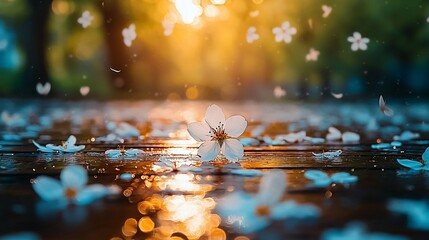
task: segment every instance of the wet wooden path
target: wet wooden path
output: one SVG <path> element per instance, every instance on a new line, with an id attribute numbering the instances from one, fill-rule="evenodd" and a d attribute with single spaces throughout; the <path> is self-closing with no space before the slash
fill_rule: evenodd
<path id="1" fill-rule="evenodd" d="M 393 199 L 429 200 L 429 176 L 426 172 L 409 170 L 399 165 L 395 159 L 419 159 L 428 146 L 429 132 L 417 115 L 409 115 L 407 110 L 403 111 L 404 122 L 392 123 L 393 120 L 378 114 L 377 107 L 361 112 L 367 119 L 350 115 L 350 109 L 364 109 L 367 104 L 359 105 L 329 103 L 319 106 L 313 104 L 305 107 L 300 104 L 263 104 L 249 103 L 239 104 L 217 103 L 225 108 L 226 115 L 242 114 L 249 120 L 249 126 L 244 137 L 251 137 L 254 129 L 262 124 L 267 126 L 262 134 L 274 136 L 278 134 L 306 130 L 307 136 L 324 137 L 329 126 L 335 126 L 343 131 L 348 130 L 358 132 L 362 139 L 357 143 L 345 143 L 334 141 L 317 144 L 301 142 L 272 146 L 263 142 L 261 136 L 252 136 L 260 141 L 252 146 L 245 146 L 245 158 L 238 163 L 230 163 L 221 158 L 214 162 L 201 163 L 196 155 L 198 144 L 192 141 L 186 133 L 186 123 L 192 120 L 202 120 L 205 109 L 209 103 L 203 102 L 159 103 L 155 102 L 117 103 L 73 102 L 16 102 L 2 100 L 3 111 L 21 114 L 24 119 L 29 119 L 24 126 L 14 127 L 2 125 L 0 147 L 0 235 L 30 232 L 44 239 L 196 239 L 192 236 L 177 232 L 169 236 L 164 235 L 163 228 L 171 228 L 172 223 L 184 227 L 185 222 L 163 221 L 158 210 L 146 212 L 142 205 L 149 201 L 165 201 L 173 197 L 196 196 L 216 202 L 226 194 L 236 191 L 256 193 L 261 176 L 235 175 L 230 172 L 235 169 L 257 169 L 265 172 L 279 168 L 287 175 L 287 189 L 283 199 L 317 206 L 320 210 L 320 217 L 302 221 L 295 220 L 273 221 L 267 228 L 251 233 L 243 234 L 227 224 L 227 219 L 219 219 L 216 207 L 209 205 L 210 218 L 199 218 L 197 223 L 187 223 L 193 226 L 205 226 L 198 239 L 304 239 L 320 239 L 325 230 L 335 228 L 342 229 L 350 222 L 359 222 L 366 225 L 368 232 L 380 232 L 404 236 L 410 239 L 429 239 L 429 230 L 413 229 L 406 216 L 389 211 L 386 204 Z M 38 176 L 47 175 L 57 178 L 65 165 L 82 165 L 88 170 L 89 183 L 114 184 L 121 186 L 121 195 L 101 199 L 89 205 L 59 208 L 41 200 L 32 189 L 31 181 Z M 317 188 L 308 185 L 312 182 L 304 177 L 304 172 L 310 169 L 322 170 L 330 174 L 343 170 L 358 177 L 358 182 L 349 185 L 332 184 L 327 187 Z M 107 134 L 106 121 L 126 121 L 140 130 L 141 136 L 117 143 L 100 142 L 96 139 Z M 30 140 L 34 139 L 43 144 L 62 142 L 71 134 L 75 134 L 79 143 L 86 146 L 84 151 L 72 154 L 51 154 L 38 152 Z M 156 172 L 152 168 L 162 156 L 201 168 L 203 171 L 186 174 L 178 172 Z M 402 147 L 381 150 L 371 148 L 372 144 L 382 141 L 387 142 L 404 130 L 419 131 L 420 138 L 403 142 Z M 104 154 L 105 150 L 119 147 L 143 149 L 147 154 L 134 159 L 108 159 Z M 39 125 L 42 116 L 50 117 L 53 125 L 36 131 L 31 137 L 27 126 Z M 339 150 L 344 152 L 336 159 L 316 159 L 312 153 Z M 139 226 L 133 226 L 144 217 L 150 217 L 155 224 L 155 228 L 147 232 Z M 170 210 L 180 215 L 180 211 L 192 211 L 192 205 L 185 204 Z M 376 129 L 369 129 L 368 124 L 374 118 L 378 124 Z M 388 126 L 396 126 L 400 132 L 389 130 Z M 403 106 L 396 106 L 396 111 L 406 108 Z M 130 178 L 124 178 L 124 173 L 132 174 Z M 426 111 L 419 116 L 428 116 Z"/>

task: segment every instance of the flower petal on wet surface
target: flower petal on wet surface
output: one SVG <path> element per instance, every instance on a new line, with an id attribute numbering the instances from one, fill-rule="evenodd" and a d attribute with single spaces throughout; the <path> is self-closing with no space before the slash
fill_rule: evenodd
<path id="1" fill-rule="evenodd" d="M 121 156 L 121 151 L 116 149 L 109 149 L 111 150 L 107 150 L 106 149 L 105 154 L 107 157 L 116 158 Z"/>
<path id="2" fill-rule="evenodd" d="M 292 201 L 286 201 L 275 205 L 272 209 L 271 218 L 277 220 L 289 218 L 298 219 L 310 218 L 319 216 L 320 212 L 318 208 L 315 206 L 308 204 L 297 204 L 296 202 Z"/>
<path id="3" fill-rule="evenodd" d="M 125 151 L 125 155 L 128 156 L 134 156 L 143 155 L 146 153 L 143 150 L 139 149 L 129 149 Z"/>
<path id="4" fill-rule="evenodd" d="M 197 141 L 202 142 L 211 140 L 210 131 L 211 131 L 209 126 L 207 123 L 203 122 L 194 122 L 189 124 L 188 125 L 188 129 L 187 129 L 190 135 Z"/>
<path id="5" fill-rule="evenodd" d="M 243 116 L 237 115 L 235 115 L 228 118 L 225 123 L 225 132 L 228 136 L 232 137 L 237 138 L 241 135 L 242 135 L 245 130 L 247 126 L 247 122 Z"/>
<path id="6" fill-rule="evenodd" d="M 262 172 L 260 170 L 250 169 L 234 169 L 230 171 L 231 174 L 243 176 L 250 176 L 248 177 L 258 176 L 262 175 Z"/>
<path id="7" fill-rule="evenodd" d="M 397 161 L 399 164 L 408 168 L 415 169 L 421 169 L 419 168 L 423 167 L 423 164 L 421 162 L 413 160 L 405 159 L 397 159 Z"/>
<path id="8" fill-rule="evenodd" d="M 86 170 L 82 166 L 78 165 L 73 165 L 71 166 L 66 166 L 61 172 L 60 176 L 61 182 L 64 188 L 71 187 L 78 189 L 82 189 L 86 184 L 88 180 L 88 176 Z"/>
<path id="9" fill-rule="evenodd" d="M 39 176 L 32 185 L 35 192 L 44 200 L 49 201 L 53 200 L 57 200 L 63 197 L 64 195 L 63 187 L 59 181 L 53 178 L 45 176 Z"/>
<path id="10" fill-rule="evenodd" d="M 225 116 L 221 108 L 218 106 L 214 104 L 208 107 L 206 112 L 205 115 L 205 120 L 210 127 L 215 129 L 219 126 L 225 123 Z"/>
<path id="11" fill-rule="evenodd" d="M 274 170 L 263 174 L 259 187 L 259 191 L 257 197 L 258 203 L 266 205 L 271 206 L 280 201 L 281 200 L 286 189 L 286 183 L 287 179 L 283 171 L 279 170 Z"/>
<path id="12" fill-rule="evenodd" d="M 243 146 L 239 140 L 235 139 L 226 139 L 223 144 L 222 147 L 222 152 L 227 159 L 234 162 L 239 160 L 243 158 L 244 152 Z"/>
<path id="13" fill-rule="evenodd" d="M 318 170 L 309 170 L 305 172 L 304 175 L 307 179 L 313 180 L 328 179 L 329 179 L 329 177 L 325 172 Z"/>
<path id="14" fill-rule="evenodd" d="M 62 148 L 61 151 L 68 153 L 72 153 L 80 151 L 86 148 L 85 147 L 84 145 L 77 145 L 79 146 L 71 145 L 73 146 L 69 146 L 66 148 Z"/>
<path id="15" fill-rule="evenodd" d="M 213 160 L 216 158 L 220 151 L 220 146 L 218 142 L 216 141 L 207 141 L 200 145 L 200 146 L 198 150 L 197 155 L 200 156 L 201 160 L 204 161 L 208 161 Z"/>
<path id="16" fill-rule="evenodd" d="M 427 166 L 428 164 L 429 166 L 429 146 L 422 155 L 423 162 L 424 161 L 425 161 Z"/>
<path id="17" fill-rule="evenodd" d="M 81 191 L 78 194 L 75 199 L 75 203 L 79 205 L 84 205 L 92 203 L 95 200 L 104 197 L 108 192 L 107 188 L 104 186 L 100 184 L 93 184 L 86 187 Z"/>
<path id="18" fill-rule="evenodd" d="M 340 172 L 333 174 L 331 177 L 332 181 L 336 183 L 352 183 L 357 181 L 358 179 L 358 177 L 353 175 L 349 175 L 351 174 L 347 172 Z"/>
<path id="19" fill-rule="evenodd" d="M 74 135 L 70 135 L 65 144 L 68 146 L 75 145 L 77 141 L 76 137 Z"/>
<path id="20" fill-rule="evenodd" d="M 51 148 L 46 147 L 39 144 L 33 140 L 34 141 L 32 141 L 34 145 L 38 148 L 39 151 L 46 153 L 50 153 L 55 152 L 55 150 Z"/>

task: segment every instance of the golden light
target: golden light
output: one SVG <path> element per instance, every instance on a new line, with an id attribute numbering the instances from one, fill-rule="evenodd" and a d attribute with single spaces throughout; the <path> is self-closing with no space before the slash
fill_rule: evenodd
<path id="1" fill-rule="evenodd" d="M 210 236 L 213 231 L 219 237 L 219 230 L 214 231 L 220 225 L 220 217 L 215 214 L 211 214 L 211 212 L 214 208 L 216 204 L 212 198 L 204 198 L 203 196 L 177 195 L 165 197 L 163 207 L 159 213 L 158 211 L 158 218 L 162 229 L 163 235 L 169 235 L 175 232 L 180 232 L 186 235 L 190 239 L 199 239 L 201 236 L 206 235 Z"/>
<path id="2" fill-rule="evenodd" d="M 226 0 L 212 0 L 210 1 L 214 4 L 220 5 L 223 4 L 225 4 Z"/>
<path id="3" fill-rule="evenodd" d="M 203 11 L 202 7 L 200 5 L 199 1 L 191 0 L 175 0 L 174 2 L 176 8 L 180 15 L 183 22 L 183 23 L 187 24 L 191 24 L 195 22 L 198 17 L 202 15 Z"/>
<path id="4" fill-rule="evenodd" d="M 140 230 L 145 233 L 151 232 L 154 229 L 155 225 L 155 224 L 150 217 L 145 216 L 140 219 L 138 223 L 139 227 Z"/>

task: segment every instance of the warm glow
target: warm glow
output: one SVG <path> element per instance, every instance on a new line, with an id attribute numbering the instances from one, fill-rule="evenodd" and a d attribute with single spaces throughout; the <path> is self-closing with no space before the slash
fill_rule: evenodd
<path id="1" fill-rule="evenodd" d="M 203 11 L 198 1 L 188 0 L 175 0 L 175 6 L 180 15 L 183 22 L 183 23 L 188 24 L 193 24 L 197 17 L 201 16 Z"/>

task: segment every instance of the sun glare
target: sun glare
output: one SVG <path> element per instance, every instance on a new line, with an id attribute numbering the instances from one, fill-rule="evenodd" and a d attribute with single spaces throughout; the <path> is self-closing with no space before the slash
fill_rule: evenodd
<path id="1" fill-rule="evenodd" d="M 200 1 L 190 0 L 175 0 L 174 2 L 176 8 L 180 15 L 183 22 L 183 23 L 187 24 L 191 24 L 195 22 L 198 17 L 202 15 L 203 11 L 203 10 L 199 2 Z"/>

